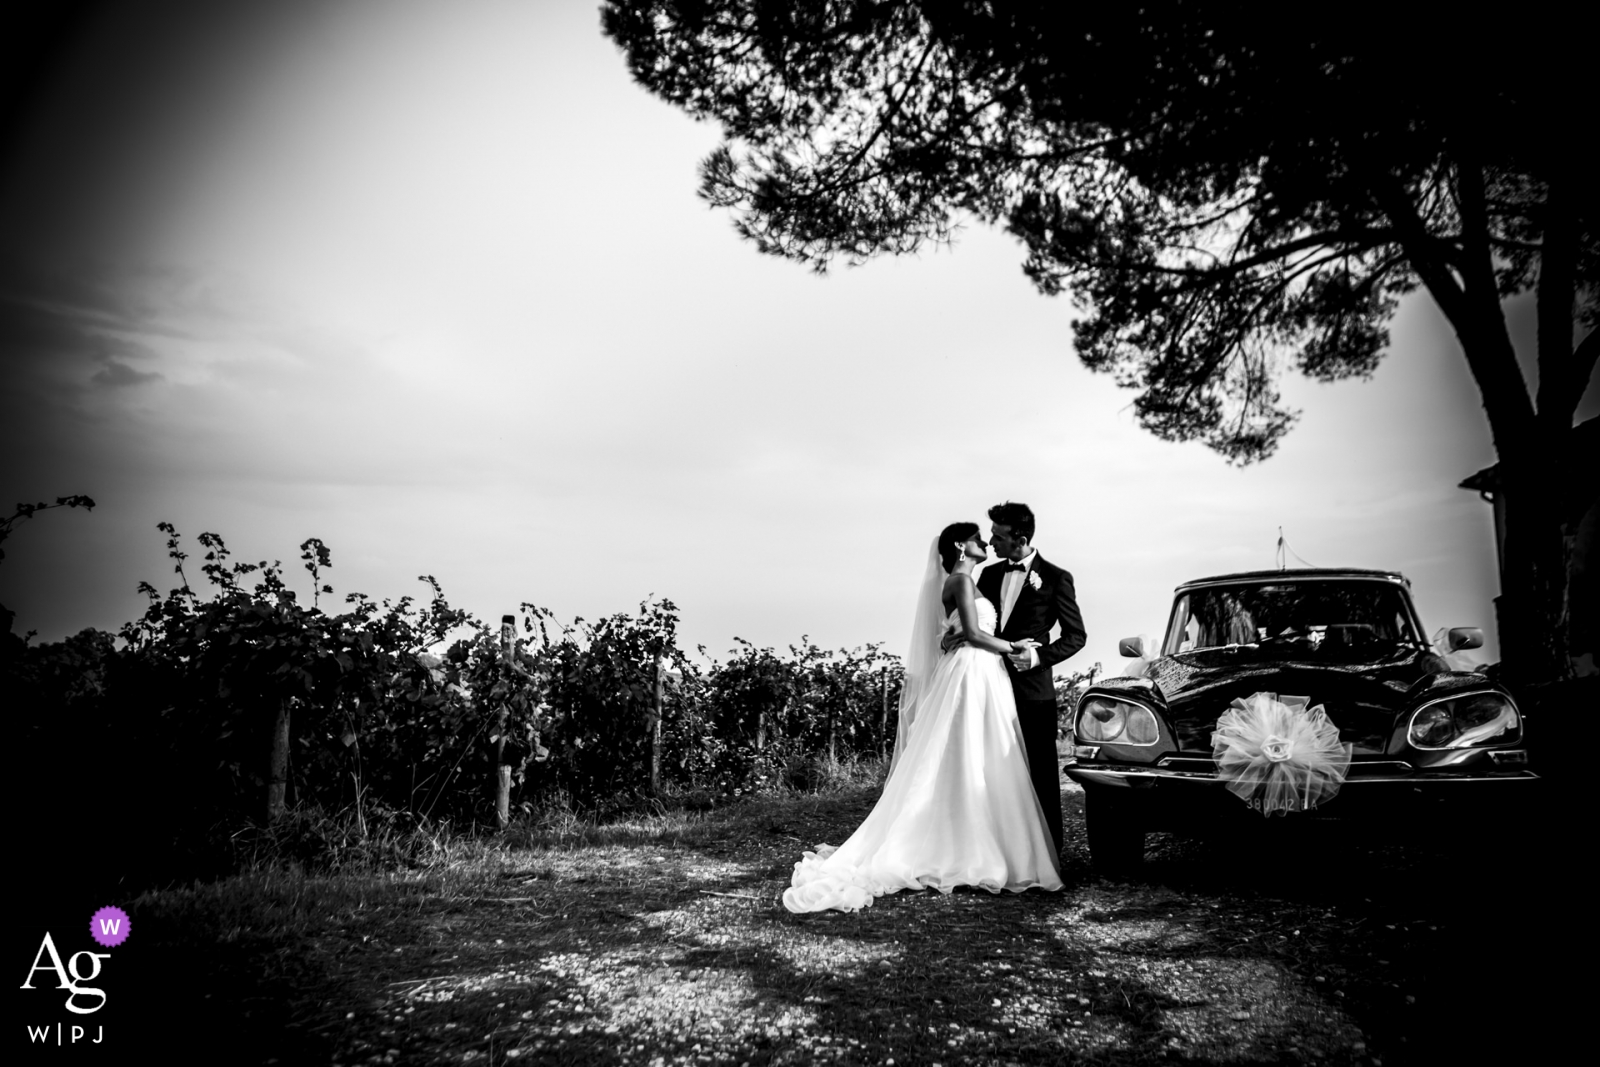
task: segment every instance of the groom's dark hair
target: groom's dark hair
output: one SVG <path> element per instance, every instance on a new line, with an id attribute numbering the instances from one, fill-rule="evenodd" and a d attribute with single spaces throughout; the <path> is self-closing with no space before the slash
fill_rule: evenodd
<path id="1" fill-rule="evenodd" d="M 1031 542 L 1035 531 L 1035 516 L 1027 504 L 1008 502 L 990 507 L 987 514 L 991 521 L 1009 527 L 1014 535 L 1025 538 Z"/>
<path id="2" fill-rule="evenodd" d="M 959 522 L 948 525 L 941 533 L 938 544 L 941 561 L 945 572 L 949 573 L 962 554 L 961 546 L 980 531 L 978 524 L 969 522 Z"/>

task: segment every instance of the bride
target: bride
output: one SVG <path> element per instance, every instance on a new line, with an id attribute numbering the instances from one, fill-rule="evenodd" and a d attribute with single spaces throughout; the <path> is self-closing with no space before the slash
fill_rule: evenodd
<path id="1" fill-rule="evenodd" d="M 1055 851 L 1030 777 L 1012 689 L 1000 655 L 1034 644 L 996 639 L 996 607 L 977 593 L 971 572 L 989 551 L 974 522 L 949 525 L 931 546 L 908 654 L 894 758 L 880 799 L 861 826 L 838 848 L 822 845 L 795 864 L 791 886 L 782 896 L 789 911 L 854 910 L 870 905 L 876 896 L 905 889 L 980 886 L 992 892 L 1062 888 Z M 942 656 L 941 637 L 952 628 L 967 635 L 966 642 Z"/>

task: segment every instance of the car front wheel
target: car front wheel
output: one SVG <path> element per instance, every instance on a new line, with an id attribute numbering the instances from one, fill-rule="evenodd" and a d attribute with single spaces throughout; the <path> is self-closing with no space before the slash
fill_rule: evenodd
<path id="1" fill-rule="evenodd" d="M 1088 789 L 1085 796 L 1085 820 L 1092 865 L 1102 874 L 1126 874 L 1136 871 L 1143 863 L 1145 830 L 1128 797 L 1120 796 L 1108 790 Z"/>

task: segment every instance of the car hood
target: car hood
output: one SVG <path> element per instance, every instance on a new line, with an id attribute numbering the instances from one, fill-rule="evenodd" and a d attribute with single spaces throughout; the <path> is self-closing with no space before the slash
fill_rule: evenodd
<path id="1" fill-rule="evenodd" d="M 1378 664 L 1336 664 L 1228 659 L 1226 653 L 1205 653 L 1169 657 L 1151 662 L 1150 676 L 1164 694 L 1168 719 L 1181 752 L 1211 754 L 1211 734 L 1219 717 L 1235 701 L 1261 691 L 1307 698 L 1312 706 L 1321 705 L 1357 756 L 1376 756 L 1386 752 L 1398 715 L 1413 704 L 1411 693 L 1417 682 L 1437 672 L 1437 657 L 1413 653 Z"/>

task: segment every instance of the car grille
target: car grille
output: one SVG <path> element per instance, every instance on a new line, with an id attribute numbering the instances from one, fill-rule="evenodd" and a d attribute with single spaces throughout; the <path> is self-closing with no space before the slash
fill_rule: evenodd
<path id="1" fill-rule="evenodd" d="M 1339 728 L 1341 741 L 1352 744 L 1358 754 L 1384 754 L 1394 730 L 1395 715 L 1392 709 L 1371 704 L 1349 701 L 1326 701 L 1312 693 L 1312 706 L 1321 705 L 1329 717 Z M 1211 751 L 1218 717 L 1227 708 L 1206 702 L 1197 706 L 1192 705 L 1172 714 L 1174 737 L 1180 751 L 1194 752 Z"/>

